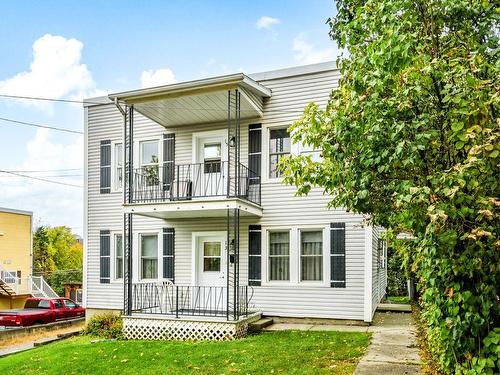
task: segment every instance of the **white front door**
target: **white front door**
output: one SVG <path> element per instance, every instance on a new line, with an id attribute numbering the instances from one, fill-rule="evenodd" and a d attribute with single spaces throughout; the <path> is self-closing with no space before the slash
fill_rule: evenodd
<path id="1" fill-rule="evenodd" d="M 225 276 L 226 264 L 226 248 L 225 244 L 226 240 L 224 235 L 209 235 L 205 236 L 199 236 L 197 240 L 196 253 L 196 284 L 202 286 L 225 286 L 226 284 Z"/>

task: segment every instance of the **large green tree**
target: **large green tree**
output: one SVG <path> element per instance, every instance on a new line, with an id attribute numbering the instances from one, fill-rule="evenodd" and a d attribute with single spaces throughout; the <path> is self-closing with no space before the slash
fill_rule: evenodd
<path id="1" fill-rule="evenodd" d="M 322 149 L 323 161 L 314 162 L 306 156 L 294 156 L 281 162 L 287 182 L 297 186 L 299 194 L 307 194 L 312 186 L 321 186 L 332 196 L 331 205 L 370 215 L 373 223 L 387 228 L 389 237 L 404 231 L 412 234 L 415 239 L 403 246 L 406 259 L 418 277 L 422 291 L 421 304 L 426 323 L 430 349 L 444 371 L 460 373 L 494 373 L 500 371 L 499 289 L 500 284 L 499 195 L 498 183 L 500 111 L 499 4 L 488 0 L 338 0 L 336 17 L 329 19 L 331 37 L 346 53 L 338 62 L 343 76 L 337 89 L 333 90 L 326 110 L 313 103 L 307 107 L 302 119 L 291 126 L 292 140 Z"/>
<path id="2" fill-rule="evenodd" d="M 70 229 L 64 226 L 52 227 L 39 226 L 35 231 L 33 237 L 33 260 L 35 273 L 50 273 L 57 270 L 81 269 L 83 260 L 83 249 L 81 244 L 76 240 L 75 236 Z"/>

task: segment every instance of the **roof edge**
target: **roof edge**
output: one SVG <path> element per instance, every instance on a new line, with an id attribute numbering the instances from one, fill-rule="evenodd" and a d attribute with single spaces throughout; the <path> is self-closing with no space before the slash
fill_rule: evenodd
<path id="1" fill-rule="evenodd" d="M 3 207 L 0 207 L 0 212 L 10 213 L 17 214 L 25 215 L 29 216 L 33 216 L 33 212 L 16 209 L 12 209 Z"/>
<path id="2" fill-rule="evenodd" d="M 110 100 L 128 100 L 133 101 L 137 99 L 151 98 L 166 95 L 172 95 L 179 93 L 187 92 L 203 89 L 215 89 L 218 87 L 225 87 L 228 85 L 240 85 L 264 97 L 271 97 L 271 90 L 260 84 L 243 73 L 237 73 L 235 74 L 227 75 L 182 82 L 166 85 L 140 89 L 116 93 L 111 94 L 108 96 Z"/>
<path id="3" fill-rule="evenodd" d="M 247 76 L 258 82 L 262 81 L 294 76 L 323 72 L 326 71 L 339 70 L 335 61 L 329 61 L 320 63 L 306 65 L 296 66 L 274 70 L 249 74 Z"/>

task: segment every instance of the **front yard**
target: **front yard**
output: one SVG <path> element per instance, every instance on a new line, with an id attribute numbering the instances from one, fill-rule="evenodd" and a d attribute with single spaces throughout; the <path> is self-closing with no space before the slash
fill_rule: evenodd
<path id="1" fill-rule="evenodd" d="M 89 337 L 77 337 L 0 359 L 0 374 L 137 374 L 141 373 L 154 374 L 311 374 L 352 374 L 359 360 L 369 343 L 370 334 L 353 332 L 315 332 L 284 331 L 280 332 L 268 332 L 235 341 L 225 342 L 124 341 L 104 341 L 93 343 Z"/>

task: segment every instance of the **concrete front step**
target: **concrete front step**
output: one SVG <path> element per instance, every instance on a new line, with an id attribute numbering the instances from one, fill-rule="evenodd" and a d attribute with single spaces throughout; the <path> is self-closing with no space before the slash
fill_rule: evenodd
<path id="1" fill-rule="evenodd" d="M 384 303 L 383 303 L 382 303 L 377 306 L 377 311 L 384 312 L 412 312 L 411 307 L 411 305 L 407 304 Z"/>
<path id="2" fill-rule="evenodd" d="M 273 324 L 273 319 L 269 318 L 261 318 L 259 320 L 249 324 L 249 330 L 253 332 L 257 332 Z"/>

